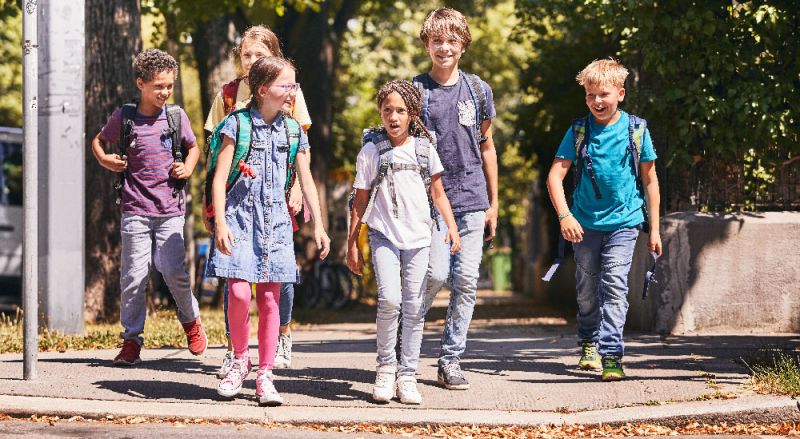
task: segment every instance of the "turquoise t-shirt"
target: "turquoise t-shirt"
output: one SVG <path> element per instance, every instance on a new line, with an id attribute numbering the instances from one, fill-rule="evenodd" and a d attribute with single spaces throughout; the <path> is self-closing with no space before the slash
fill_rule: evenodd
<path id="1" fill-rule="evenodd" d="M 637 186 L 631 155 L 628 150 L 629 138 L 629 115 L 625 112 L 620 110 L 620 118 L 613 125 L 605 126 L 596 123 L 592 115 L 590 119 L 588 153 L 591 157 L 596 178 L 602 198 L 597 199 L 585 166 L 583 167 L 580 182 L 573 195 L 573 204 L 571 210 L 577 221 L 585 228 L 600 231 L 612 231 L 625 227 L 635 227 L 645 220 L 641 208 L 645 201 Z M 557 158 L 575 161 L 576 153 L 572 128 L 570 127 L 563 139 L 556 154 Z M 649 162 L 657 158 L 649 131 L 646 129 L 639 162 Z"/>

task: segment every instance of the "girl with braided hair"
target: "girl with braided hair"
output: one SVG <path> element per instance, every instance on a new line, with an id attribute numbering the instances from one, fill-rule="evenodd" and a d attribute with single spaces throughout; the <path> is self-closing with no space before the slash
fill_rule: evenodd
<path id="1" fill-rule="evenodd" d="M 362 221 L 368 225 L 373 264 L 378 286 L 377 325 L 377 365 L 373 399 L 379 402 L 388 402 L 396 395 L 403 404 L 421 404 L 421 399 L 415 376 L 422 341 L 424 281 L 428 266 L 432 227 L 432 203 L 441 213 L 447 230 L 445 241 L 449 243 L 451 254 L 460 249 L 460 239 L 453 215 L 440 178 L 443 167 L 436 151 L 434 139 L 420 120 L 422 105 L 419 90 L 408 81 L 398 80 L 383 84 L 377 95 L 377 106 L 384 126 L 365 131 L 362 148 L 357 157 L 354 201 L 352 206 L 346 262 L 351 271 L 360 276 L 364 261 L 356 243 Z M 395 350 L 401 304 L 403 309 L 402 320 L 401 354 L 398 361 Z"/>

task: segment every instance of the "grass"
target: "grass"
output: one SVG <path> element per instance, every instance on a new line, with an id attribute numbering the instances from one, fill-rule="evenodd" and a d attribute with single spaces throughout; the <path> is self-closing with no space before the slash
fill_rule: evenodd
<path id="1" fill-rule="evenodd" d="M 758 350 L 755 355 L 748 359 L 741 359 L 750 371 L 756 390 L 762 393 L 785 395 L 795 397 L 800 396 L 800 352 L 770 348 Z"/>
<path id="2" fill-rule="evenodd" d="M 39 333 L 39 352 L 45 352 L 75 350 L 116 349 L 121 345 L 120 333 L 122 329 L 119 323 L 86 323 L 83 335 L 67 335 L 43 329 Z M 173 347 L 186 347 L 186 339 L 183 329 L 172 310 L 161 309 L 147 315 L 143 336 L 146 348 Z M 0 314 L 0 353 L 21 353 L 23 349 L 23 321 L 21 313 L 11 316 Z M 225 344 L 224 317 L 221 309 L 202 309 L 201 320 L 209 340 L 209 344 Z M 250 326 L 255 330 L 254 324 Z"/>

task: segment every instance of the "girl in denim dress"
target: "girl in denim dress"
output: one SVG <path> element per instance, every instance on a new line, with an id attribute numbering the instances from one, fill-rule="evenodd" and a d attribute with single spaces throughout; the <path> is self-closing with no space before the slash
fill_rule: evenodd
<path id="1" fill-rule="evenodd" d="M 284 190 L 289 145 L 286 118 L 298 88 L 294 66 L 287 60 L 277 57 L 265 57 L 256 61 L 250 69 L 249 80 L 253 95 L 249 109 L 252 121 L 252 145 L 246 160 L 236 164 L 232 163 L 238 129 L 237 118 L 230 118 L 221 132 L 224 136 L 212 185 L 212 199 L 215 211 L 214 238 L 215 245 L 208 262 L 207 275 L 227 278 L 229 293 L 228 317 L 234 354 L 233 364 L 218 386 L 218 393 L 226 398 L 238 395 L 251 367 L 248 353 L 249 311 L 252 294 L 251 283 L 255 283 L 257 307 L 259 313 L 258 336 L 259 368 L 256 380 L 256 395 L 262 405 L 280 405 L 283 401 L 273 384 L 272 372 L 278 339 L 280 283 L 297 281 L 291 221 L 288 212 Z M 318 195 L 310 172 L 307 136 L 301 131 L 295 164 L 303 193 L 311 209 L 314 220 L 314 236 L 322 258 L 327 256 L 330 241 L 321 223 Z M 239 166 L 242 170 L 241 176 L 226 193 L 226 183 L 231 166 Z"/>

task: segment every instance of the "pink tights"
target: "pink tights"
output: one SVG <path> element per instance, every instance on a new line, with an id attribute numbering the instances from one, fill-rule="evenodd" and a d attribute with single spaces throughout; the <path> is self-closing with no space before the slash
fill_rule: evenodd
<path id="1" fill-rule="evenodd" d="M 272 370 L 278 341 L 279 319 L 280 283 L 270 282 L 256 283 L 256 299 L 258 311 L 258 339 L 259 369 Z M 228 279 L 229 300 L 228 309 L 228 317 L 230 329 L 230 335 L 235 357 L 240 358 L 248 355 L 250 324 L 249 312 L 252 293 L 250 283 L 240 279 Z"/>

